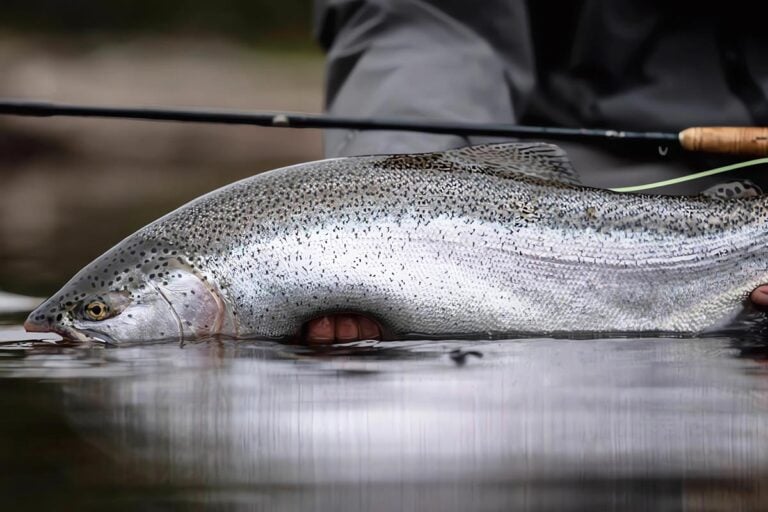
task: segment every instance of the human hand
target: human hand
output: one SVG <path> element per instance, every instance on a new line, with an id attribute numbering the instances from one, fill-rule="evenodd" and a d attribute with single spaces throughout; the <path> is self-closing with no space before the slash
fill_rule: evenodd
<path id="1" fill-rule="evenodd" d="M 328 315 L 314 319 L 306 323 L 302 328 L 301 341 L 310 344 L 325 344 L 340 343 L 364 340 L 380 340 L 382 336 L 381 328 L 375 321 L 362 315 L 349 313 Z M 768 295 L 765 300 L 768 301 Z"/>
<path id="2" fill-rule="evenodd" d="M 761 285 L 752 291 L 749 297 L 750 300 L 754 305 L 760 309 L 768 309 L 768 285 Z"/>

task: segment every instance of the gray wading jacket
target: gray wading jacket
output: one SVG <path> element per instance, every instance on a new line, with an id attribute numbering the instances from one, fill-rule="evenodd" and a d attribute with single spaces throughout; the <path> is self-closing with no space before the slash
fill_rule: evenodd
<path id="1" fill-rule="evenodd" d="M 661 131 L 675 131 L 695 125 L 768 125 L 768 40 L 758 14 L 751 13 L 750 2 L 735 1 L 727 5 L 649 0 L 514 1 L 507 0 L 315 0 L 315 35 L 327 52 L 327 110 L 335 115 L 373 117 L 414 117 L 447 120 Z M 699 155 L 677 155 L 675 147 L 612 143 L 602 144 L 563 143 L 586 184 L 612 186 L 649 182 L 745 158 L 717 158 Z M 355 132 L 332 129 L 325 134 L 327 156 L 430 151 L 499 139 L 471 138 L 397 132 Z M 692 185 L 666 188 L 665 193 L 689 193 L 725 179 L 718 177 Z M 760 182 L 753 171 L 745 175 L 730 175 L 727 180 L 745 176 Z"/>

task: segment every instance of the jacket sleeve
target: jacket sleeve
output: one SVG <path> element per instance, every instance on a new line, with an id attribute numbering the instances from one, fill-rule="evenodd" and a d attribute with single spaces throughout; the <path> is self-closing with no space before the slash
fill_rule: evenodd
<path id="1" fill-rule="evenodd" d="M 326 109 L 332 115 L 355 117 L 404 117 L 472 122 L 514 122 L 533 85 L 533 63 L 525 3 L 500 0 L 485 0 L 481 3 L 451 0 L 315 0 L 315 36 L 327 52 Z M 328 130 L 325 139 L 326 156 L 435 151 L 489 140 L 407 132 L 367 132 Z"/>

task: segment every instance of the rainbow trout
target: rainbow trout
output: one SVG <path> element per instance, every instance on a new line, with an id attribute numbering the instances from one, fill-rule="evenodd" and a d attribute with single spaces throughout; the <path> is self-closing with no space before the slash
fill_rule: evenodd
<path id="1" fill-rule="evenodd" d="M 409 336 L 487 336 L 647 333 L 697 334 L 727 327 L 738 319 L 756 320 L 758 312 L 750 312 L 744 301 L 753 288 L 768 281 L 768 201 L 761 197 L 731 199 L 629 195 L 580 186 L 564 154 L 554 145 L 513 143 L 472 147 L 430 154 L 337 158 L 287 167 L 247 178 L 198 198 L 134 233 L 81 270 L 56 294 L 31 313 L 25 325 L 31 331 L 54 331 L 68 339 L 113 342 L 170 339 L 183 341 L 216 337 L 284 339 L 294 336 L 304 322 L 329 312 L 360 312 L 378 320 L 387 339 Z"/>

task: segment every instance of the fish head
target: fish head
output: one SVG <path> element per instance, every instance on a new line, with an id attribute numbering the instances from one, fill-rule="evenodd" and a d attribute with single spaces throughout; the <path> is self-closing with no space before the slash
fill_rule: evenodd
<path id="1" fill-rule="evenodd" d="M 202 339 L 222 333 L 223 329 L 232 330 L 232 314 L 209 279 L 188 263 L 184 256 L 152 244 L 128 244 L 128 249 L 117 246 L 81 270 L 58 292 L 35 309 L 28 317 L 23 327 L 29 332 L 55 332 L 68 340 L 96 342 L 111 344 L 172 340 L 179 341 Z"/>

